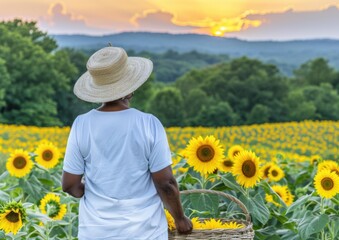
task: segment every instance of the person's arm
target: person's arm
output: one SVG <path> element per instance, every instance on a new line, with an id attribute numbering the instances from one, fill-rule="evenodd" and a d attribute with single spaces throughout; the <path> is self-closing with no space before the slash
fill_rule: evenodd
<path id="1" fill-rule="evenodd" d="M 182 234 L 188 234 L 192 232 L 192 223 L 190 219 L 185 216 L 182 207 L 180 200 L 180 194 L 176 180 L 173 176 L 171 166 L 169 166 L 157 172 L 151 173 L 153 181 L 157 190 L 157 191 L 161 198 L 166 208 L 172 215 L 175 221 L 177 231 Z"/>
<path id="2" fill-rule="evenodd" d="M 65 171 L 63 171 L 62 178 L 62 187 L 63 191 L 73 196 L 73 197 L 80 198 L 84 195 L 84 185 L 82 181 L 82 176 L 84 175 L 77 175 L 69 173 Z"/>

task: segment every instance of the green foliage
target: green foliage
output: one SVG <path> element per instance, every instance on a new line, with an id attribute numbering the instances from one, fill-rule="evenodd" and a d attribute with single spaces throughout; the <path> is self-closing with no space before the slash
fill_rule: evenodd
<path id="1" fill-rule="evenodd" d="M 152 74 L 148 80 L 135 92 L 131 101 L 131 106 L 138 109 L 142 111 L 147 111 L 148 107 L 148 105 L 153 96 L 155 89 L 154 91 L 154 86 L 153 81 L 154 83 L 154 75 Z"/>
<path id="2" fill-rule="evenodd" d="M 130 56 L 138 55 L 151 59 L 154 64 L 154 72 L 149 80 L 135 93 L 131 106 L 141 110 L 153 113 L 159 117 L 165 126 L 223 126 L 275 122 L 298 121 L 307 119 L 316 120 L 339 120 L 339 72 L 330 66 L 326 59 L 319 58 L 308 61 L 294 71 L 294 76 L 288 78 L 281 73 L 276 65 L 264 63 L 258 60 L 245 57 L 231 60 L 228 55 L 213 55 L 194 51 L 183 53 L 169 50 L 163 53 L 139 52 L 127 51 Z M 74 96 L 72 89 L 79 76 L 87 71 L 86 64 L 88 58 L 95 50 L 58 49 L 55 40 L 37 28 L 36 23 L 15 20 L 0 23 L 0 121 L 6 123 L 43 126 L 71 125 L 75 117 L 97 106 L 97 104 L 86 103 Z"/>
<path id="3" fill-rule="evenodd" d="M 178 126 L 182 125 L 183 119 L 183 101 L 181 96 L 178 90 L 174 88 L 167 87 L 158 91 L 154 96 L 150 103 L 149 110 L 152 113 L 156 115 L 165 126 Z"/>
<path id="4" fill-rule="evenodd" d="M 8 88 L 10 81 L 9 75 L 6 68 L 5 63 L 5 61 L 0 58 L 0 108 L 5 106 L 6 104 L 6 102 L 4 100 L 7 87 Z M 0 121 L 1 119 L 1 111 L 0 113 Z"/>
<path id="5" fill-rule="evenodd" d="M 67 90 L 69 87 L 69 78 L 66 73 L 60 72 L 67 70 L 72 71 L 72 66 L 59 57 L 58 53 L 51 53 L 56 47 L 56 42 L 38 30 L 34 22 L 24 22 L 20 20 L 15 20 L 11 22 L 0 22 L 0 58 L 4 60 L 7 71 L 10 79 L 10 83 L 6 90 L 4 98 L 6 104 L 0 110 L 4 122 L 9 123 L 44 126 L 48 126 L 61 125 L 61 121 L 57 116 L 57 104 L 53 99 L 57 91 Z M 64 69 L 58 69 L 59 64 Z"/>

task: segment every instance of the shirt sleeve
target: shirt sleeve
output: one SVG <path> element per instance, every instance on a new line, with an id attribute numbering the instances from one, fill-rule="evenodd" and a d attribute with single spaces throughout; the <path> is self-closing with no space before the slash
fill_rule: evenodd
<path id="1" fill-rule="evenodd" d="M 151 143 L 151 148 L 149 160 L 149 166 L 150 172 L 155 172 L 159 171 L 172 164 L 172 156 L 168 142 L 166 133 L 164 128 L 160 121 L 155 117 L 151 114 L 151 120 L 150 133 L 151 131 L 153 141 Z"/>
<path id="2" fill-rule="evenodd" d="M 84 160 L 79 148 L 77 136 L 77 131 L 78 119 L 77 117 L 71 128 L 70 134 L 69 134 L 63 165 L 63 170 L 69 173 L 73 174 L 80 175 L 84 173 Z"/>

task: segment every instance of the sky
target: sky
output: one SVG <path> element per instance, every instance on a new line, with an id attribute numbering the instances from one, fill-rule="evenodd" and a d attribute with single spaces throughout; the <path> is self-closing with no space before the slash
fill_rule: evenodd
<path id="1" fill-rule="evenodd" d="M 66 0 L 62 1 L 56 0 L 0 0 L 0 20 L 8 21 L 17 18 L 37 22 L 39 28 L 51 34 L 74 34 L 103 35 L 131 31 L 141 31 L 175 33 L 190 33 L 205 34 L 222 37 L 235 37 L 247 40 L 280 40 L 278 41 L 301 39 L 339 39 L 339 0 Z"/>

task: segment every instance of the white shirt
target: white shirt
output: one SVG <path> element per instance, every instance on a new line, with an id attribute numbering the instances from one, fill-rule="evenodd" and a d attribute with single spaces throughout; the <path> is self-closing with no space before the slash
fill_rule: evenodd
<path id="1" fill-rule="evenodd" d="M 159 120 L 152 115 L 131 108 L 126 110 L 111 112 L 102 112 L 94 109 L 76 118 L 71 129 L 64 159 L 63 171 L 73 174 L 80 175 L 85 174 L 85 195 L 80 199 L 79 210 L 79 227 L 78 236 L 80 240 L 95 239 L 101 240 L 120 239 L 157 239 L 160 235 L 166 237 L 167 223 L 162 204 L 151 177 L 150 173 L 164 169 L 172 163 L 170 150 L 165 131 Z"/>

